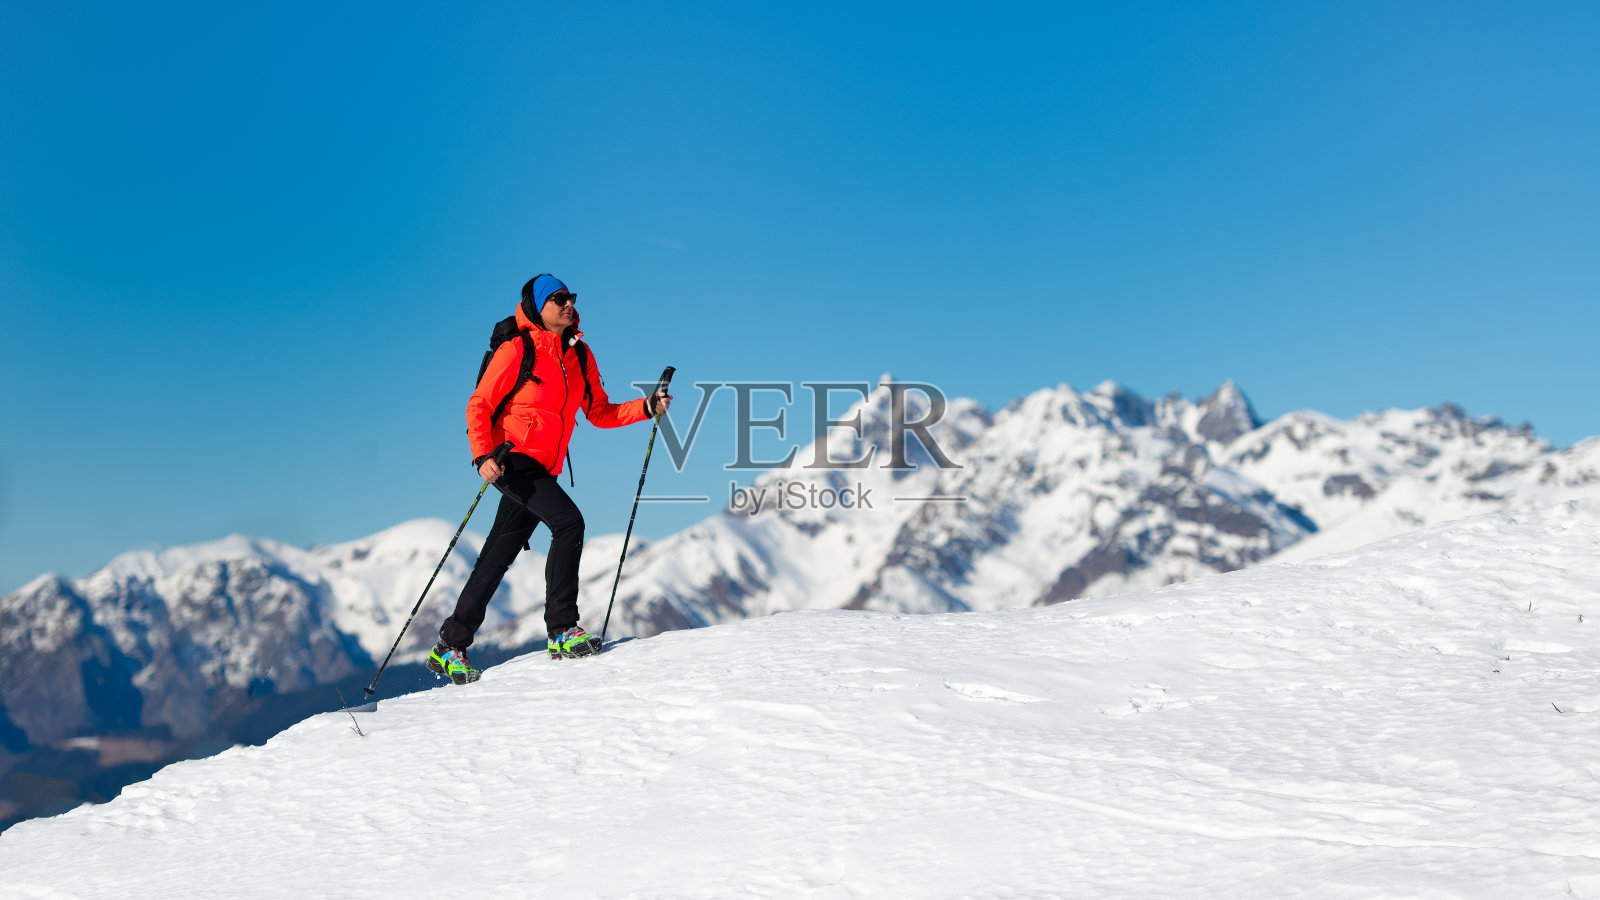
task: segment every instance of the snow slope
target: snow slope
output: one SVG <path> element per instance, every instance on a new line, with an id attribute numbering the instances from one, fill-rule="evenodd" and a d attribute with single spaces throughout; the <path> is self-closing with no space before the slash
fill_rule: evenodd
<path id="1" fill-rule="evenodd" d="M 1600 896 L 1600 519 L 1600 507 L 1571 502 L 1546 512 L 1486 515 L 1405 535 L 1332 557 L 1205 578 L 1151 592 L 1023 610 L 932 615 L 809 610 L 627 642 L 599 660 L 555 663 L 530 655 L 489 670 L 479 684 L 400 697 L 358 714 L 364 738 L 343 712 L 311 718 L 261 746 L 173 765 L 107 804 L 18 825 L 0 836 L 0 896 L 36 898 L 482 895 L 579 898 L 742 897 L 1465 897 Z"/>

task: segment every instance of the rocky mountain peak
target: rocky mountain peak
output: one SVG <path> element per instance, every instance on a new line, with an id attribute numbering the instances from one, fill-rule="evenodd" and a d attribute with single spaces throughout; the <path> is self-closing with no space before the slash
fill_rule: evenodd
<path id="1" fill-rule="evenodd" d="M 1259 427 L 1263 424 L 1244 393 L 1233 380 L 1229 379 L 1210 395 L 1201 399 L 1197 405 L 1200 415 L 1196 428 L 1197 434 L 1206 441 L 1214 444 L 1227 445 Z"/>
<path id="2" fill-rule="evenodd" d="M 1152 423 L 1154 416 L 1154 407 L 1149 401 L 1116 381 L 1106 380 L 1083 396 L 1085 401 L 1101 411 L 1106 424 L 1127 428 L 1143 427 Z"/>

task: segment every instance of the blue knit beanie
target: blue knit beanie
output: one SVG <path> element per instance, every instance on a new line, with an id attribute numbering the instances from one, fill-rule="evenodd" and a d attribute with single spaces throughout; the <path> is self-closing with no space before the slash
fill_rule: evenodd
<path id="1" fill-rule="evenodd" d="M 550 274 L 541 274 L 525 283 L 522 290 L 522 311 L 531 319 L 537 321 L 544 303 L 551 294 L 563 290 L 569 290 L 561 280 Z"/>

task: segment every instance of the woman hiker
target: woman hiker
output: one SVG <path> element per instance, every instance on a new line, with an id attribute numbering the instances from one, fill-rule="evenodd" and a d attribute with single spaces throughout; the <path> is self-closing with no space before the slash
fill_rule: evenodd
<path id="1" fill-rule="evenodd" d="M 590 423 L 607 429 L 644 421 L 668 410 L 672 397 L 665 392 L 619 404 L 609 402 L 594 360 L 577 329 L 576 296 L 558 278 L 544 273 L 525 283 L 515 317 L 519 335 L 498 344 L 467 404 L 468 438 L 479 474 L 496 485 L 503 495 L 494 522 L 452 615 L 445 620 L 426 664 L 458 685 L 476 681 L 480 674 L 465 654 L 504 575 L 539 523 L 547 525 L 552 538 L 545 568 L 547 649 L 552 657 L 586 656 L 600 651 L 599 640 L 578 627 L 578 575 L 584 535 L 583 515 L 555 478 L 562 471 L 577 412 L 581 409 Z M 529 349 L 534 353 L 530 376 L 518 387 L 524 355 Z M 503 469 L 492 454 L 502 441 L 512 443 Z"/>

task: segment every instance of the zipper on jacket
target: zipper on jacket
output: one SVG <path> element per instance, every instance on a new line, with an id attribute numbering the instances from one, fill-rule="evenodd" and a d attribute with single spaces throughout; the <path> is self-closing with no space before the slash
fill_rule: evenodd
<path id="1" fill-rule="evenodd" d="M 562 337 L 557 338 L 558 349 L 556 357 L 563 374 L 564 398 L 561 413 L 561 418 L 563 430 L 561 445 L 566 448 L 566 455 L 564 459 L 569 475 L 569 485 L 575 487 L 575 479 L 571 462 L 571 455 L 569 439 L 567 435 L 567 423 L 566 404 L 570 399 L 570 383 L 569 376 L 564 363 L 564 355 L 566 348 L 562 346 Z"/>

